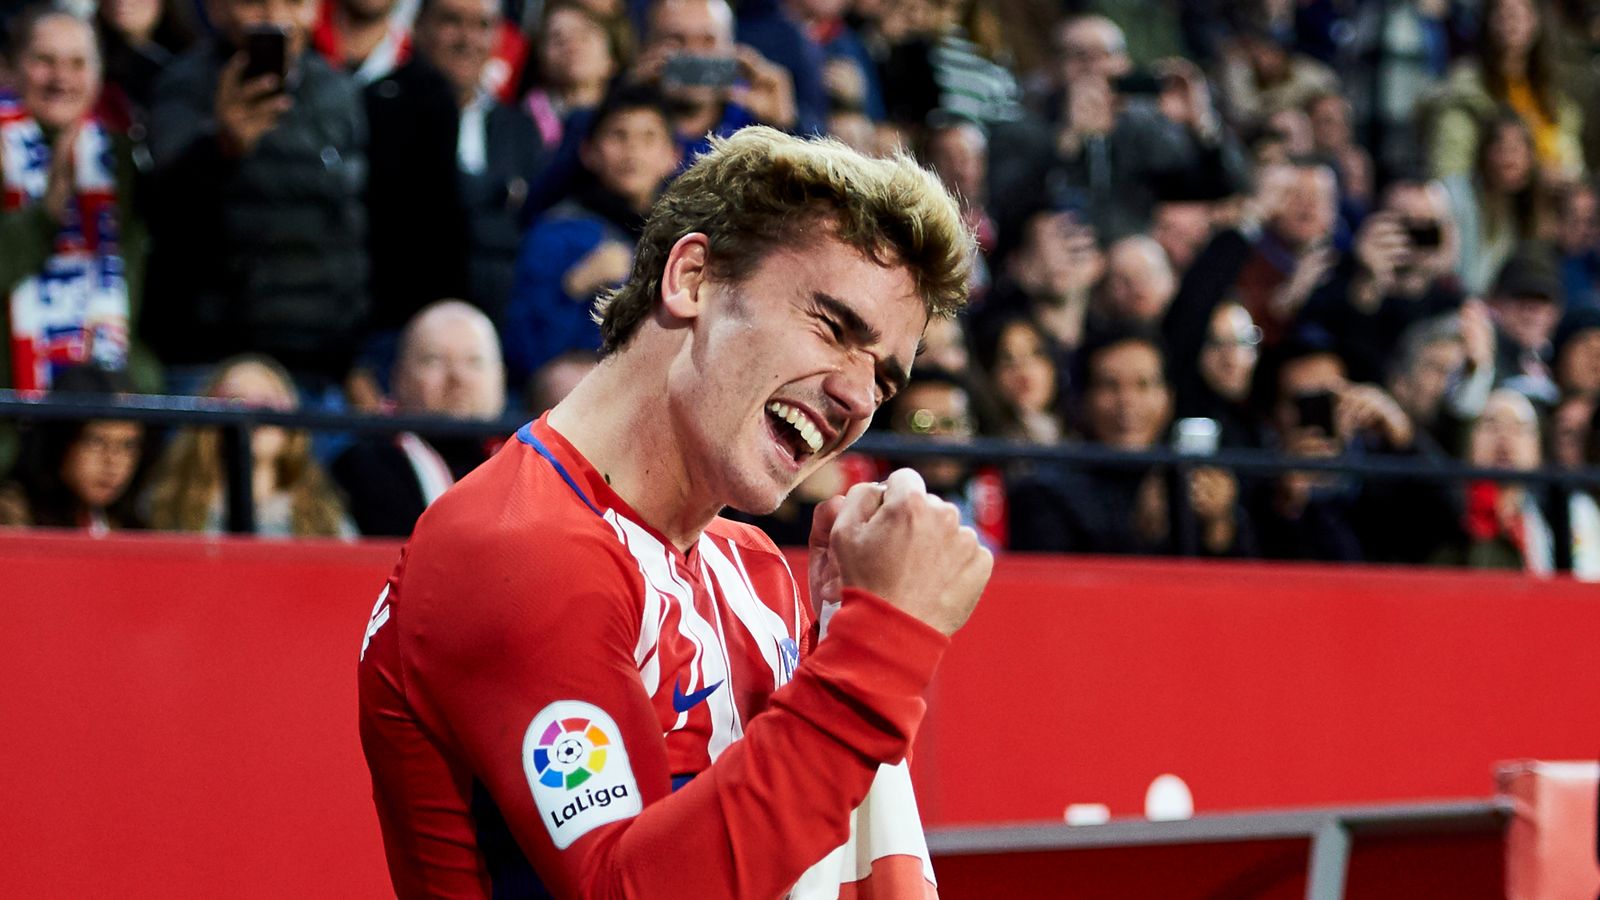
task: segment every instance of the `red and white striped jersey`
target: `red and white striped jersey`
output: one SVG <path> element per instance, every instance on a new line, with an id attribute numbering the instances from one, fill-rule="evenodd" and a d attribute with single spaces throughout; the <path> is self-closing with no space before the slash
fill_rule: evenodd
<path id="1" fill-rule="evenodd" d="M 541 419 L 428 508 L 403 552 L 368 625 L 359 668 L 361 730 L 393 880 L 399 896 L 525 896 L 778 897 L 850 834 L 851 811 L 864 799 L 880 764 L 902 760 L 925 708 L 922 695 L 948 639 L 869 593 L 849 589 L 824 641 L 815 646 L 810 612 L 783 557 L 759 530 L 718 518 L 685 554 L 644 523 L 571 446 Z"/>

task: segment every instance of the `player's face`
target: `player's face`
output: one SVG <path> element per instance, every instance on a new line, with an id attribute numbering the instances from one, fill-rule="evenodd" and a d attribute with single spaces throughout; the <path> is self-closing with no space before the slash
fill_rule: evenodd
<path id="1" fill-rule="evenodd" d="M 844 243 L 827 237 L 809 248 L 773 252 L 741 283 L 709 283 L 705 308 L 686 356 L 675 362 L 669 386 L 672 423 L 685 437 L 692 492 L 713 495 L 719 503 L 757 514 L 771 512 L 796 485 L 859 438 L 881 402 L 899 389 L 910 369 L 927 316 L 911 275 L 904 267 L 881 267 Z"/>

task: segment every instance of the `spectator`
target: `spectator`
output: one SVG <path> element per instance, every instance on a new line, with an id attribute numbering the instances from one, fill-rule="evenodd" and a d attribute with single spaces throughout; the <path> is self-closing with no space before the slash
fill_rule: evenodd
<path id="1" fill-rule="evenodd" d="M 1206 418 L 1218 422 L 1220 447 L 1260 448 L 1264 442 L 1258 417 L 1250 402 L 1251 388 L 1259 356 L 1261 332 L 1241 305 L 1227 301 L 1216 307 L 1207 326 L 1205 338 L 1193 365 L 1180 366 L 1178 359 L 1172 360 L 1173 380 L 1178 418 Z"/>
<path id="2" fill-rule="evenodd" d="M 1453 272 L 1457 242 L 1444 191 L 1435 184 L 1398 179 L 1385 190 L 1382 208 L 1367 218 L 1357 232 L 1353 252 L 1341 256 L 1325 283 L 1313 292 L 1300 319 L 1315 322 L 1331 334 L 1352 378 L 1371 383 L 1383 379 L 1400 335 L 1415 322 L 1455 311 L 1464 298 Z"/>
<path id="3" fill-rule="evenodd" d="M 1134 235 L 1122 239 L 1112 245 L 1107 254 L 1107 269 L 1099 311 L 1101 320 L 1111 328 L 1126 327 L 1158 330 L 1177 289 L 1177 281 L 1163 249 L 1154 239 L 1143 235 Z"/>
<path id="4" fill-rule="evenodd" d="M 411 51 L 409 28 L 394 13 L 399 0 L 331 0 L 322 6 L 323 15 L 312 33 L 313 44 L 331 66 L 349 73 L 359 86 L 365 87 L 379 81 L 404 64 Z"/>
<path id="5" fill-rule="evenodd" d="M 85 529 L 96 536 L 114 530 L 142 527 L 134 505 L 135 487 L 145 451 L 145 428 L 139 422 L 114 420 L 52 421 L 36 423 L 24 433 L 22 454 L 15 482 L 0 488 L 0 524 Z M 83 367 L 62 371 L 51 396 L 74 393 L 111 394 L 124 392 L 129 388 L 125 377 L 98 369 Z"/>
<path id="6" fill-rule="evenodd" d="M 979 264 L 974 266 L 973 283 L 969 286 L 973 302 L 981 304 L 989 286 L 988 255 L 994 251 L 997 235 L 996 224 L 987 212 L 988 139 L 981 126 L 974 122 L 956 119 L 939 119 L 926 127 L 921 161 L 938 175 L 960 204 L 965 222 L 977 237 L 980 252 Z"/>
<path id="7" fill-rule="evenodd" d="M 1319 162 L 1299 160 L 1291 163 L 1270 166 L 1261 173 L 1254 205 L 1264 211 L 1260 227 L 1249 220 L 1218 232 L 1189 269 L 1169 309 L 1162 331 L 1173 359 L 1186 366 L 1185 360 L 1196 359 L 1205 324 L 1218 303 L 1230 298 L 1239 302 L 1262 330 L 1264 348 L 1274 347 L 1287 333 L 1314 291 L 1328 276 L 1338 256 L 1330 244 L 1337 217 L 1335 179 L 1331 169 Z"/>
<path id="8" fill-rule="evenodd" d="M 1241 127 L 1250 127 L 1265 121 L 1271 115 L 1282 110 L 1303 108 L 1314 96 L 1339 92 L 1339 78 L 1324 64 L 1309 56 L 1293 52 L 1280 37 L 1262 24 L 1251 22 L 1238 27 L 1231 45 L 1225 52 L 1219 81 L 1228 104 L 1231 119 Z"/>
<path id="9" fill-rule="evenodd" d="M 1423 170 L 1425 160 L 1417 136 L 1417 113 L 1444 75 L 1449 64 L 1452 15 L 1464 12 L 1460 5 L 1443 0 L 1421 0 L 1407 3 L 1363 3 L 1356 6 L 1350 19 L 1350 41 L 1346 48 L 1346 65 L 1340 67 L 1343 93 L 1354 102 L 1359 131 L 1377 167 L 1379 185 L 1394 173 Z"/>
<path id="10" fill-rule="evenodd" d="M 1493 385 L 1495 336 L 1487 308 L 1479 300 L 1466 302 L 1458 313 L 1436 317 L 1412 325 L 1401 336 L 1389 364 L 1386 387 L 1414 424 L 1440 447 L 1452 453 L 1464 445 L 1466 427 L 1478 417 Z"/>
<path id="11" fill-rule="evenodd" d="M 1217 199 L 1237 192 L 1243 181 L 1243 160 L 1224 132 L 1212 107 L 1211 91 L 1203 75 L 1189 63 L 1175 62 L 1164 68 L 1155 97 L 1119 95 L 1114 79 L 1128 69 L 1119 28 L 1104 18 L 1089 16 L 1070 20 L 1062 29 L 1064 94 L 1055 99 L 1048 125 L 1029 125 L 1014 132 L 1011 148 L 994 172 L 993 193 L 997 204 L 1008 209 L 1029 209 L 1043 186 L 1048 191 L 1079 196 L 1099 238 L 1109 241 L 1147 229 L 1160 184 L 1186 183 L 1195 194 Z M 1001 217 L 1002 229 L 1014 224 Z"/>
<path id="12" fill-rule="evenodd" d="M 1203 201 L 1167 199 L 1160 202 L 1153 211 L 1150 235 L 1161 246 L 1174 273 L 1181 279 L 1213 236 L 1213 213 L 1211 204 Z"/>
<path id="13" fill-rule="evenodd" d="M 426 415 L 490 422 L 500 419 L 505 407 L 505 378 L 495 329 L 484 313 L 461 301 L 443 301 L 421 311 L 403 333 L 393 378 L 395 411 L 402 415 Z M 424 510 L 448 488 L 487 458 L 492 448 L 481 439 L 404 433 L 391 438 L 367 437 L 348 448 L 332 463 L 331 474 L 349 499 L 349 509 L 362 535 L 408 536 Z"/>
<path id="14" fill-rule="evenodd" d="M 1372 159 L 1369 153 L 1354 141 L 1350 102 L 1340 93 L 1326 92 L 1309 97 L 1304 106 L 1312 141 L 1311 152 L 1331 161 L 1335 169 L 1346 206 L 1352 211 L 1363 211 L 1369 207 L 1374 193 L 1374 176 Z"/>
<path id="15" fill-rule="evenodd" d="M 526 235 L 518 256 L 515 286 L 507 309 L 503 338 L 512 378 L 519 383 L 550 359 L 569 349 L 599 349 L 601 335 L 589 312 L 597 291 L 619 284 L 631 269 L 633 249 L 648 209 L 679 162 L 679 149 L 672 136 L 670 114 L 658 95 L 644 88 L 626 87 L 612 94 L 596 113 L 593 130 L 583 144 L 581 156 L 586 178 L 570 200 L 549 211 Z"/>
<path id="16" fill-rule="evenodd" d="M 88 23 L 56 9 L 39 7 L 23 12 L 10 28 L 14 42 L 7 52 L 17 73 L 18 96 L 14 102 L 0 96 L 0 302 L 0 386 L 22 390 L 49 389 L 56 369 L 87 364 L 120 371 L 137 362 L 134 375 L 141 388 L 156 382 L 153 361 L 129 341 L 142 298 L 146 236 L 136 209 L 132 146 L 89 112 L 101 88 L 101 72 L 94 31 Z"/>
<path id="17" fill-rule="evenodd" d="M 547 152 L 554 153 L 570 139 L 574 148 L 583 131 L 581 125 L 603 99 L 609 83 L 632 62 L 633 37 L 625 19 L 598 13 L 590 6 L 576 0 L 559 0 L 545 5 L 542 23 L 535 39 L 528 68 L 533 83 L 522 106 L 535 123 Z"/>
<path id="18" fill-rule="evenodd" d="M 101 110 L 120 109 L 123 127 L 133 129 L 135 138 L 142 138 L 146 128 L 156 79 L 173 59 L 193 42 L 192 31 L 180 12 L 180 5 L 166 0 L 106 0 L 97 6 L 96 25 L 104 60 L 105 89 L 100 102 Z"/>
<path id="19" fill-rule="evenodd" d="M 1581 182 L 1562 195 L 1557 240 L 1561 256 L 1562 276 L 1569 307 L 1586 306 L 1600 306 L 1600 194 L 1594 182 Z"/>
<path id="20" fill-rule="evenodd" d="M 274 426 L 254 427 L 249 438 L 252 462 L 251 485 L 255 514 L 255 534 L 268 537 L 354 537 L 356 533 L 332 484 L 310 454 L 310 434 Z M 145 498 L 151 528 L 216 535 L 225 532 L 224 473 L 220 435 L 215 428 L 180 430 L 159 461 Z M 289 373 L 274 361 L 260 356 L 239 356 L 220 364 L 203 391 L 212 399 L 235 401 L 247 407 L 291 412 L 300 406 Z"/>
<path id="21" fill-rule="evenodd" d="M 1480 295 L 1487 292 L 1499 268 L 1518 243 L 1533 238 L 1539 227 L 1538 178 L 1531 137 L 1525 125 L 1516 116 L 1504 115 L 1487 125 L 1472 176 L 1457 175 L 1443 179 L 1450 203 L 1450 218 L 1456 223 L 1459 246 L 1456 270 L 1468 294 Z"/>
<path id="22" fill-rule="evenodd" d="M 150 128 L 157 203 L 152 224 L 157 249 L 151 263 L 151 305 L 144 330 L 166 363 L 201 365 L 242 350 L 269 354 L 300 376 L 321 404 L 336 392 L 369 311 L 365 215 L 361 200 L 365 185 L 366 120 L 354 83 L 305 50 L 316 11 L 314 0 L 293 0 L 264 4 L 251 0 L 220 0 L 214 8 L 221 38 L 201 43 L 169 67 L 157 84 Z M 265 25 L 285 30 L 287 78 L 267 74 L 246 80 L 243 41 L 246 28 Z"/>
<path id="23" fill-rule="evenodd" d="M 674 113 L 671 122 L 684 159 L 691 159 L 709 147 L 708 135 L 727 135 L 748 124 L 759 123 L 790 130 L 799 124 L 793 85 L 785 69 L 769 61 L 752 48 L 734 44 L 733 13 L 725 0 L 653 0 L 650 6 L 645 42 L 631 77 L 636 81 L 657 86 L 670 103 Z M 722 86 L 685 83 L 679 67 L 668 61 L 697 57 L 734 61 L 740 81 Z"/>
<path id="24" fill-rule="evenodd" d="M 1273 558 L 1351 561 L 1422 561 L 1433 551 L 1432 543 L 1453 515 L 1443 492 L 1429 482 L 1368 484 L 1353 476 L 1293 471 L 1263 484 L 1250 506 L 1264 554 Z M 1416 440 L 1415 426 L 1394 399 L 1375 385 L 1350 383 L 1342 360 L 1324 344 L 1298 337 L 1278 350 L 1278 358 L 1264 376 L 1270 399 L 1272 436 L 1285 456 L 1318 459 L 1357 458 L 1372 455 L 1405 456 L 1426 464 L 1433 459 Z"/>
<path id="25" fill-rule="evenodd" d="M 1552 340 L 1552 359 L 1556 382 L 1562 397 L 1579 396 L 1591 401 L 1600 400 L 1600 308 L 1585 306 L 1572 309 L 1562 317 L 1554 332 Z"/>
<path id="26" fill-rule="evenodd" d="M 1094 466 L 1077 473 L 1040 468 L 1014 485 L 1010 493 L 1012 546 L 1016 549 L 1066 552 L 1137 553 L 1174 553 L 1180 545 L 1169 500 L 1169 478 L 1164 469 Z M 1127 451 L 1149 450 L 1163 441 L 1172 418 L 1173 401 L 1158 344 L 1136 331 L 1106 336 L 1083 350 L 1082 419 L 1086 436 L 1092 442 Z M 1224 470 L 1203 466 L 1192 473 L 1187 484 L 1187 498 L 1199 525 L 1199 548 L 1207 555 L 1233 555 L 1244 550 L 1237 480 Z"/>
<path id="27" fill-rule="evenodd" d="M 1551 53 L 1552 36 L 1535 0 L 1486 0 L 1482 14 L 1482 27 L 1476 57 L 1456 66 L 1436 103 L 1428 136 L 1429 156 L 1435 177 L 1470 174 L 1475 155 L 1502 107 L 1509 107 L 1531 135 L 1535 156 L 1542 167 L 1563 181 L 1579 176 L 1584 169 L 1580 141 L 1584 114 L 1559 86 Z"/>
<path id="28" fill-rule="evenodd" d="M 1075 212 L 1044 209 L 1031 214 L 1022 224 L 1020 242 L 1004 256 L 1000 276 L 990 297 L 977 315 L 989 329 L 1017 315 L 1033 318 L 1059 347 L 1070 353 L 1082 340 L 1092 292 L 1105 270 L 1105 260 L 1091 228 L 1082 222 Z"/>
<path id="29" fill-rule="evenodd" d="M 1539 492 L 1524 484 L 1477 481 L 1467 485 L 1465 511 L 1457 536 L 1446 542 L 1434 555 L 1433 562 L 1480 568 L 1515 569 L 1548 576 L 1554 569 L 1553 534 L 1538 501 Z M 1533 471 L 1542 465 L 1538 417 L 1532 403 L 1519 392 L 1502 388 L 1491 393 L 1483 412 L 1470 430 L 1466 462 L 1473 467 Z"/>
<path id="30" fill-rule="evenodd" d="M 994 388 L 996 399 L 1003 412 L 1004 422 L 995 430 L 1001 435 L 1040 444 L 1055 444 L 1066 436 L 1067 428 L 1062 409 L 1063 391 L 1057 350 L 1045 331 L 1031 319 L 1019 316 L 997 322 L 979 349 L 979 361 Z"/>
<path id="31" fill-rule="evenodd" d="M 455 159 L 470 228 L 468 299 L 494 319 L 500 318 L 511 293 L 520 229 L 521 206 L 542 162 L 542 142 L 533 121 L 511 106 L 498 102 L 483 86 L 485 69 L 492 57 L 499 21 L 497 0 L 427 0 L 418 14 L 415 34 L 417 53 L 444 74 L 454 89 L 460 116 Z"/>
<path id="32" fill-rule="evenodd" d="M 1560 318 L 1564 298 L 1558 275 L 1547 249 L 1541 245 L 1527 244 L 1507 259 L 1496 279 L 1489 303 L 1497 333 L 1496 386 L 1510 386 L 1543 403 L 1554 404 L 1559 394 L 1551 369 L 1553 361 L 1551 339 Z"/>
<path id="33" fill-rule="evenodd" d="M 929 367 L 918 367 L 905 387 L 888 404 L 883 416 L 892 432 L 908 439 L 927 438 L 963 442 L 977 434 L 971 395 L 962 380 L 954 374 Z M 984 545 L 995 551 L 1006 547 L 1005 488 L 999 472 L 991 466 L 976 466 L 959 459 L 941 457 L 889 461 L 887 469 L 909 466 L 921 474 L 929 492 L 957 506 L 963 524 L 975 528 Z"/>
<path id="34" fill-rule="evenodd" d="M 584 377 L 599 364 L 598 352 L 587 350 L 571 350 L 563 353 L 545 363 L 528 380 L 526 404 L 530 413 L 536 418 L 552 408 L 569 394 Z"/>

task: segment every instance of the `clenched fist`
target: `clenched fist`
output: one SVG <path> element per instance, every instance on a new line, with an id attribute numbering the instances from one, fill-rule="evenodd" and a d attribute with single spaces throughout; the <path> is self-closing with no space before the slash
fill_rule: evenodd
<path id="1" fill-rule="evenodd" d="M 965 623 L 979 599 L 992 571 L 993 555 L 980 544 L 973 528 L 961 526 L 957 507 L 929 494 L 919 474 L 902 468 L 891 474 L 884 484 L 858 484 L 826 512 L 835 514 L 827 539 L 827 555 L 841 587 L 857 587 L 873 593 L 944 634 L 951 635 Z"/>

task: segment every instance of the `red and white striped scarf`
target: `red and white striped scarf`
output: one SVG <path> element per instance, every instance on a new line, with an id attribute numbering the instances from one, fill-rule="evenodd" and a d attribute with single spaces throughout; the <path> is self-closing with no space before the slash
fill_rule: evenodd
<path id="1" fill-rule="evenodd" d="M 127 367 L 130 308 L 120 244 L 115 156 L 108 131 L 95 119 L 85 122 L 73 147 L 75 183 L 65 220 L 55 238 L 51 255 L 40 272 L 19 282 L 9 297 L 12 386 L 18 390 L 47 390 L 58 368 L 89 363 L 116 370 Z M 0 96 L 0 209 L 10 213 L 38 203 L 46 192 L 53 150 L 39 123 L 14 100 Z"/>

